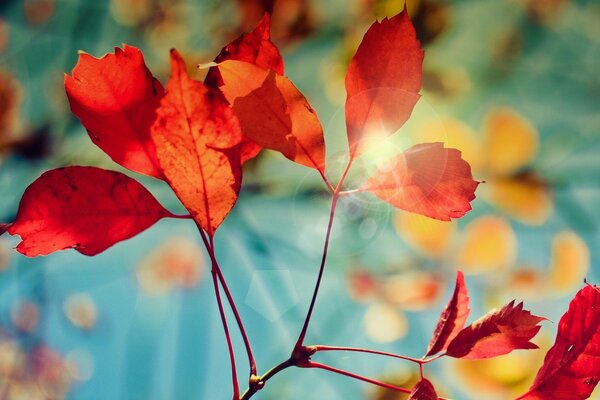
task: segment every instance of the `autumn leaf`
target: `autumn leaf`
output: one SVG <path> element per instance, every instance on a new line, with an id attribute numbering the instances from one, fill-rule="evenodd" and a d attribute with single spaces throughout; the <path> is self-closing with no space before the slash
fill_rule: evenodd
<path id="1" fill-rule="evenodd" d="M 472 208 L 470 203 L 475 197 L 475 190 L 479 183 L 473 180 L 469 164 L 461 158 L 461 154 L 458 150 L 444 148 L 442 143 L 425 143 L 416 145 L 388 161 L 376 170 L 363 186 L 361 190 L 370 191 L 383 200 L 398 208 L 411 212 L 446 221 L 461 217 Z"/>
<path id="2" fill-rule="evenodd" d="M 408 398 L 408 400 L 437 400 L 438 398 L 437 394 L 433 385 L 428 379 L 422 378 L 417 384 Z"/>
<path id="3" fill-rule="evenodd" d="M 239 153 L 239 146 L 241 135 L 239 124 L 232 110 L 219 92 L 208 88 L 201 82 L 195 81 L 188 76 L 184 61 L 176 51 L 171 51 L 171 76 L 157 112 L 157 119 L 152 128 L 152 137 L 156 146 L 159 163 L 170 186 L 198 224 L 211 236 L 235 204 L 241 185 L 241 169 Z"/>
<path id="4" fill-rule="evenodd" d="M 150 136 L 150 129 L 156 117 L 156 109 L 163 94 L 163 88 L 145 65 L 142 53 L 135 47 L 124 45 L 123 49 L 115 48 L 115 53 L 106 55 L 99 59 L 85 53 L 81 53 L 77 64 L 70 75 L 65 75 L 64 83 L 72 112 L 76 115 L 87 130 L 92 141 L 117 163 L 133 171 L 159 178 L 164 176 L 158 167 L 155 148 Z"/>
<path id="5" fill-rule="evenodd" d="M 121 173 L 93 167 L 72 166 L 47 171 L 27 188 L 21 200 L 16 220 L 7 230 L 12 235 L 20 235 L 22 240 L 17 247 L 17 251 L 31 257 L 48 254 L 60 250 L 73 248 L 85 255 L 92 256 L 105 250 L 116 243 L 129 238 L 143 231 L 162 218 L 174 216 L 170 212 L 163 208 L 141 184 Z"/>
<path id="6" fill-rule="evenodd" d="M 235 60 L 242 61 L 254 64 L 262 68 L 274 70 L 278 75 L 284 75 L 284 62 L 278 49 L 275 44 L 271 41 L 270 28 L 271 19 L 269 14 L 265 13 L 263 17 L 254 30 L 242 35 L 225 46 L 214 60 L 215 63 L 220 63 L 227 60 Z M 217 67 L 211 67 L 205 79 L 206 86 L 219 86 L 223 84 L 220 78 L 219 71 Z"/>
<path id="7" fill-rule="evenodd" d="M 452 297 L 442 313 L 439 320 L 427 350 L 426 356 L 430 356 L 440 352 L 446 350 L 449 344 L 463 328 L 470 312 L 469 305 L 469 297 L 467 289 L 465 285 L 464 276 L 460 270 L 457 274 L 455 290 Z"/>
<path id="8" fill-rule="evenodd" d="M 518 398 L 525 400 L 573 400 L 586 399 L 591 395 L 600 379 L 600 292 L 597 286 L 588 285 L 579 291 L 571 302 L 568 310 L 560 319 L 556 340 L 553 346 L 548 352 L 541 367 L 529 391 Z"/>
<path id="9" fill-rule="evenodd" d="M 231 105 L 240 122 L 244 134 L 260 146 L 281 152 L 287 158 L 300 164 L 316 169 L 323 175 L 325 166 L 325 146 L 322 127 L 316 114 L 302 94 L 289 79 L 271 70 L 261 68 L 253 64 L 239 61 L 228 60 L 221 63 L 218 68 L 224 83 L 220 88 Z"/>
<path id="10" fill-rule="evenodd" d="M 533 315 L 528 311 L 523 309 L 523 302 L 515 306 L 513 300 L 501 309 L 493 311 L 478 320 L 462 330 L 458 334 L 450 343 L 447 348 L 446 354 L 454 358 L 473 359 L 481 359 L 494 357 L 509 353 L 517 349 L 535 349 L 539 347 L 530 341 L 538 332 L 541 327 L 538 323 L 546 318 Z"/>
<path id="11" fill-rule="evenodd" d="M 280 53 L 275 44 L 271 41 L 270 34 L 270 15 L 266 12 L 258 25 L 252 31 L 242 35 L 224 47 L 213 62 L 219 63 L 228 60 L 237 60 L 252 63 L 262 68 L 271 69 L 281 76 L 284 72 L 284 63 Z M 244 135 L 240 150 L 242 163 L 256 156 L 263 148 Z M 219 71 L 216 67 L 211 67 L 204 81 L 207 86 L 218 87 L 223 84 Z"/>
<path id="12" fill-rule="evenodd" d="M 345 108 L 347 131 L 351 157 L 358 155 L 366 149 L 369 140 L 378 140 L 395 132 L 408 120 L 416 103 L 420 97 L 419 92 L 421 86 L 423 54 L 413 26 L 405 9 L 399 15 L 373 23 L 364 36 L 348 68 L 345 81 L 347 96 Z"/>

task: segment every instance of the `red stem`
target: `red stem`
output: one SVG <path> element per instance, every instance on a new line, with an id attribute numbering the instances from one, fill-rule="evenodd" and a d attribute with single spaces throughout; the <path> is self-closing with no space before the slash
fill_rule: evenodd
<path id="1" fill-rule="evenodd" d="M 347 376 L 351 378 L 359 380 L 385 388 L 399 392 L 410 394 L 412 391 L 408 389 L 403 388 L 380 381 L 366 377 L 347 371 L 316 362 L 311 361 L 305 366 L 300 366 L 302 367 L 323 369 L 331 372 Z"/>
<path id="2" fill-rule="evenodd" d="M 444 355 L 444 354 L 439 355 L 428 359 L 419 359 L 415 358 L 392 353 L 388 352 L 368 349 L 364 348 L 360 348 L 339 346 L 314 345 L 308 347 L 313 349 L 317 352 L 322 351 L 340 351 L 357 352 L 380 355 L 395 358 L 406 360 L 420 365 L 427 364 L 432 361 Z"/>
<path id="3" fill-rule="evenodd" d="M 294 349 L 296 350 L 301 348 L 309 326 L 310 321 L 315 305 L 323 275 L 328 252 L 329 243 L 338 199 L 338 196 L 335 192 L 333 195 L 328 225 L 326 235 L 322 257 L 318 275 L 311 301 L 303 326 L 298 338 Z"/>
<path id="4" fill-rule="evenodd" d="M 231 366 L 232 381 L 233 391 L 233 400 L 238 400 L 240 396 L 239 385 L 238 385 L 236 364 L 233 346 L 231 341 L 231 337 L 229 331 L 219 290 L 218 282 L 217 277 L 217 273 L 214 265 L 213 264 L 212 275 L 213 285 L 221 319 L 227 343 L 229 354 Z"/>
<path id="5" fill-rule="evenodd" d="M 239 387 L 237 381 L 237 374 L 234 354 L 226 319 L 224 314 L 223 307 L 218 286 L 219 281 L 225 293 L 235 318 L 244 342 L 250 367 L 250 382 L 257 373 L 257 368 L 249 340 L 247 334 L 233 298 L 215 256 L 214 247 L 214 239 L 211 235 L 208 238 L 202 227 L 196 223 L 202 239 L 211 260 L 212 267 L 213 283 L 216 285 L 215 290 L 217 300 L 226 337 L 229 349 L 232 368 L 232 379 L 234 382 L 234 400 L 239 400 Z"/>
<path id="6" fill-rule="evenodd" d="M 330 213 L 321 262 L 317 279 L 310 304 L 303 326 L 296 343 L 293 351 L 296 352 L 300 350 L 303 344 L 313 312 L 324 272 L 333 223 L 337 204 L 342 186 L 354 159 L 351 157 L 337 185 L 333 191 Z"/>
<path id="7" fill-rule="evenodd" d="M 210 246 L 209 253 L 216 270 L 218 278 L 226 296 L 231 309 L 233 313 L 245 346 L 246 351 L 249 363 L 250 373 L 250 377 L 257 375 L 257 369 L 250 342 L 236 305 L 216 258 L 214 251 L 214 239 L 210 236 Z"/>

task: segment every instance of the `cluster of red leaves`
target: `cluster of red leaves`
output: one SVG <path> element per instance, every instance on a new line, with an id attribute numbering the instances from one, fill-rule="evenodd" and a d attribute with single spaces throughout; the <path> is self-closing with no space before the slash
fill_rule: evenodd
<path id="1" fill-rule="evenodd" d="M 126 45 L 99 59 L 82 53 L 71 75 L 65 75 L 65 86 L 71 109 L 87 130 L 92 141 L 117 163 L 132 171 L 166 181 L 198 225 L 211 237 L 236 203 L 241 185 L 243 163 L 265 148 L 278 151 L 290 160 L 317 170 L 325 182 L 326 151 L 321 123 L 305 97 L 284 74 L 283 58 L 270 38 L 269 18 L 267 14 L 255 29 L 230 43 L 217 56 L 204 82 L 190 79 L 183 58 L 174 49 L 171 53 L 171 76 L 165 88 L 153 77 L 139 49 Z M 29 256 L 45 255 L 57 250 L 73 248 L 86 255 L 94 255 L 142 231 L 163 217 L 177 217 L 165 209 L 138 183 L 124 174 L 92 167 L 73 166 L 47 172 L 29 186 L 22 198 L 16 220 L 1 229 L 22 236 L 17 251 Z M 350 161 L 363 153 L 374 128 L 385 136 L 393 133 L 405 123 L 419 97 L 423 53 L 405 10 L 395 17 L 374 23 L 366 34 L 349 66 L 346 78 L 347 99 L 346 114 Z M 472 179 L 470 167 L 455 149 L 445 149 L 441 143 L 419 144 L 390 160 L 363 185 L 362 190 L 371 192 L 394 206 L 442 220 L 460 217 L 469 210 L 478 183 Z"/>
<path id="2" fill-rule="evenodd" d="M 600 379 L 600 314 L 596 311 L 600 303 L 600 288 L 589 285 L 579 291 L 571 302 L 569 309 L 561 318 L 555 343 L 546 356 L 544 362 L 528 392 L 517 399 L 538 400 L 588 399 Z M 425 356 L 431 356 L 441 353 L 454 358 L 479 359 L 495 357 L 506 354 L 518 349 L 537 349 L 538 347 L 530 341 L 542 327 L 538 324 L 546 318 L 536 316 L 523 309 L 522 302 L 515 306 L 514 300 L 498 310 L 494 310 L 466 327 L 465 324 L 469 314 L 469 298 L 463 274 L 458 272 L 454 293 L 439 319 Z M 424 378 L 416 385 L 410 398 L 423 400 L 438 399 L 434 386 Z"/>
<path id="3" fill-rule="evenodd" d="M 165 88 L 150 73 L 139 50 L 127 45 L 99 59 L 82 53 L 71 75 L 65 75 L 65 86 L 71 109 L 87 130 L 92 141 L 122 167 L 166 181 L 199 227 L 211 237 L 236 203 L 241 185 L 243 163 L 265 148 L 275 150 L 296 163 L 315 169 L 337 196 L 342 188 L 330 185 L 326 177 L 326 152 L 321 123 L 305 97 L 284 74 L 283 60 L 276 46 L 270 41 L 268 14 L 254 30 L 229 43 L 218 55 L 204 82 L 191 79 L 181 56 L 174 49 L 171 53 L 171 76 Z M 142 185 L 124 174 L 93 167 L 71 166 L 48 171 L 26 188 L 15 222 L 0 225 L 0 231 L 22 236 L 17 250 L 28 256 L 44 255 L 71 247 L 86 255 L 95 255 L 118 242 L 134 236 L 164 217 L 178 217 L 162 207 Z M 369 143 L 390 136 L 406 122 L 420 96 L 423 54 L 406 10 L 394 17 L 373 24 L 365 35 L 347 71 L 345 112 L 349 147 L 349 164 L 366 151 Z M 462 217 L 470 208 L 478 182 L 472 180 L 471 169 L 458 150 L 444 148 L 442 143 L 419 144 L 385 162 L 361 187 L 398 208 L 443 220 Z M 587 286 L 578 293 L 560 322 L 556 343 L 549 353 L 532 386 L 520 399 L 587 399 L 600 378 L 599 291 L 597 287 Z M 542 319 L 512 302 L 465 327 L 469 312 L 469 298 L 462 274 L 458 275 L 455 292 L 441 316 L 425 356 L 441 354 L 457 358 L 478 359 L 498 356 L 519 349 L 537 348 L 530 340 L 538 333 Z M 410 399 L 437 399 L 434 386 L 425 378 L 415 387 Z"/>

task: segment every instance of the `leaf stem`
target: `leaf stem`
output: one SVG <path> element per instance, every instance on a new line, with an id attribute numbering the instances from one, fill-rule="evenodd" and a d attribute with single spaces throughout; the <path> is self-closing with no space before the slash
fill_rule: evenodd
<path id="1" fill-rule="evenodd" d="M 370 378 L 347 371 L 326 365 L 321 363 L 315 362 L 310 361 L 306 366 L 299 366 L 301 367 L 312 368 L 316 368 L 325 370 L 369 383 L 375 385 L 391 390 L 408 394 L 412 393 L 412 390 L 407 389 L 390 384 Z"/>
<path id="2" fill-rule="evenodd" d="M 198 223 L 197 226 L 212 263 L 212 269 L 216 274 L 218 281 L 219 281 L 227 299 L 234 316 L 244 343 L 248 359 L 250 371 L 250 376 L 249 381 L 253 380 L 257 374 L 257 368 L 251 345 L 242 320 L 239 313 L 236 305 L 217 260 L 214 249 L 214 239 L 211 235 L 208 238 L 201 226 Z"/>
<path id="3" fill-rule="evenodd" d="M 189 214 L 170 214 L 169 216 L 170 218 L 179 219 L 193 219 L 193 217 Z"/>
<path id="4" fill-rule="evenodd" d="M 235 359 L 234 351 L 223 306 L 220 294 L 216 269 L 213 263 L 213 267 L 211 272 L 212 274 L 213 285 L 221 319 L 222 321 L 228 348 L 231 366 L 232 383 L 233 391 L 233 400 L 238 400 L 240 396 L 239 395 L 239 386 L 237 376 L 237 371 Z"/>
<path id="5" fill-rule="evenodd" d="M 421 365 L 427 364 L 436 359 L 444 355 L 444 354 L 439 355 L 428 359 L 419 359 L 402 355 L 392 353 L 388 352 L 369 349 L 365 348 L 361 348 L 338 346 L 314 345 L 308 347 L 315 349 L 315 352 L 324 351 L 340 351 L 357 352 L 380 355 L 388 357 L 396 358 L 401 359 L 415 363 Z"/>
<path id="6" fill-rule="evenodd" d="M 315 305 L 320 286 L 324 272 L 332 229 L 337 204 L 339 197 L 334 191 L 331 206 L 330 213 L 322 257 L 317 279 L 310 304 L 308 311 L 305 318 L 304 323 L 294 348 L 296 350 L 302 347 L 308 328 Z"/>
<path id="7" fill-rule="evenodd" d="M 302 348 L 315 305 L 324 272 L 332 229 L 336 208 L 339 198 L 339 194 L 353 161 L 353 157 L 351 156 L 345 169 L 343 172 L 339 182 L 333 191 L 329 219 L 326 233 L 322 257 L 317 279 L 310 304 L 303 326 L 296 343 L 293 352 L 300 350 Z"/>

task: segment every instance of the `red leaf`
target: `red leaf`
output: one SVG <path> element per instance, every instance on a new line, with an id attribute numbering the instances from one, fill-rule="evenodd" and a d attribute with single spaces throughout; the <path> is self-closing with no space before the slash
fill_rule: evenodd
<path id="1" fill-rule="evenodd" d="M 446 350 L 449 344 L 463 328 L 470 312 L 469 305 L 469 298 L 467 289 L 465 285 L 464 276 L 460 270 L 457 275 L 455 290 L 451 299 L 442 313 L 434 332 L 427 351 L 426 356 L 430 356 L 440 352 Z"/>
<path id="2" fill-rule="evenodd" d="M 476 197 L 474 192 L 479 183 L 472 179 L 471 169 L 468 163 L 462 159 L 460 150 L 444 148 L 442 143 L 425 143 L 416 145 L 388 161 L 384 166 L 379 168 L 363 186 L 362 190 L 370 191 L 383 200 L 401 209 L 441 220 L 447 221 L 453 218 L 460 218 L 471 209 L 470 202 Z"/>
<path id="3" fill-rule="evenodd" d="M 43 174 L 27 188 L 21 200 L 16 220 L 8 230 L 11 235 L 20 235 L 22 240 L 17 247 L 18 252 L 31 257 L 48 254 L 58 250 L 73 248 L 85 255 L 92 256 L 105 250 L 116 243 L 136 235 L 149 227 L 162 218 L 173 216 L 169 211 L 165 210 L 147 190 L 138 182 L 121 173 L 93 167 L 72 166 L 48 171 Z"/>
<path id="4" fill-rule="evenodd" d="M 284 75 L 284 63 L 280 53 L 276 46 L 270 39 L 270 15 L 266 12 L 258 25 L 252 31 L 242 35 L 225 46 L 213 62 L 220 63 L 227 60 L 235 60 L 242 61 L 254 64 L 262 68 L 274 70 L 278 75 Z M 209 86 L 221 86 L 223 83 L 220 77 L 219 70 L 215 67 L 211 67 L 205 79 L 205 84 Z"/>
<path id="5" fill-rule="evenodd" d="M 423 54 L 413 26 L 405 10 L 392 18 L 373 23 L 364 36 L 348 68 L 345 82 L 347 97 L 345 110 L 348 138 L 351 156 L 358 155 L 366 149 L 363 140 L 368 139 L 369 133 L 376 131 L 388 135 L 393 134 L 407 121 L 416 103 L 420 97 L 418 93 L 421 87 L 422 67 Z"/>
<path id="6" fill-rule="evenodd" d="M 454 358 L 473 359 L 491 358 L 505 354 L 517 349 L 535 349 L 539 347 L 530 341 L 538 332 L 541 327 L 537 324 L 546 318 L 533 315 L 528 311 L 523 309 L 523 302 L 515 306 L 513 300 L 501 309 L 493 311 L 478 320 L 462 330 L 458 334 L 450 343 L 447 348 L 446 354 Z"/>
<path id="7" fill-rule="evenodd" d="M 218 65 L 223 81 L 222 91 L 233 108 L 245 135 L 261 146 L 281 152 L 287 158 L 300 164 L 314 168 L 323 173 L 325 164 L 325 146 L 322 127 L 315 113 L 299 90 L 285 77 L 277 74 L 271 70 L 264 69 L 250 63 L 228 60 Z"/>
<path id="8" fill-rule="evenodd" d="M 560 319 L 555 343 L 546 356 L 543 365 L 539 371 L 529 391 L 518 399 L 539 400 L 569 400 L 588 399 L 600 379 L 600 292 L 597 286 L 586 286 L 578 292 L 570 304 L 568 310 Z"/>
<path id="9" fill-rule="evenodd" d="M 124 45 L 123 49 L 115 48 L 115 54 L 108 54 L 99 59 L 84 53 L 80 54 L 78 62 L 72 72 L 72 76 L 65 75 L 65 87 L 72 111 L 76 115 L 87 130 L 93 142 L 119 164 L 131 170 L 162 179 L 162 173 L 157 166 L 156 152 L 149 134 L 151 126 L 156 116 L 156 109 L 163 92 L 161 84 L 154 78 L 144 62 L 142 53 L 135 47 Z"/>
<path id="10" fill-rule="evenodd" d="M 266 12 L 263 17 L 254 30 L 243 35 L 233 41 L 223 48 L 214 61 L 218 63 L 228 60 L 237 60 L 252 63 L 260 67 L 273 70 L 282 76 L 284 72 L 284 63 L 280 53 L 276 46 L 270 39 L 270 15 Z M 240 150 L 242 163 L 256 156 L 263 148 L 248 138 L 244 136 Z M 211 67 L 204 81 L 206 85 L 216 87 L 223 84 L 218 68 Z"/>
<path id="11" fill-rule="evenodd" d="M 158 158 L 166 179 L 178 197 L 199 225 L 211 236 L 235 204 L 241 186 L 241 170 L 239 150 L 241 135 L 239 124 L 233 112 L 221 94 L 215 90 L 210 90 L 201 82 L 195 81 L 188 76 L 184 61 L 174 49 L 171 53 L 171 63 L 172 73 L 159 109 L 157 111 L 158 117 L 152 129 L 152 136 L 156 145 Z"/>
<path id="12" fill-rule="evenodd" d="M 407 400 L 437 400 L 438 398 L 437 394 L 433 385 L 429 380 L 423 378 L 414 388 L 412 392 Z"/>

